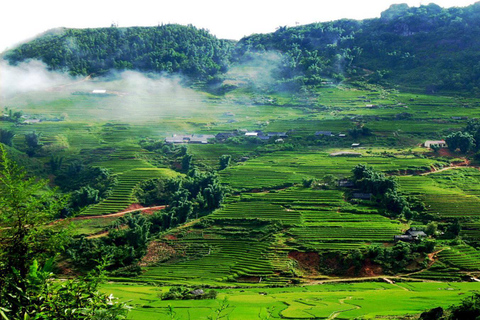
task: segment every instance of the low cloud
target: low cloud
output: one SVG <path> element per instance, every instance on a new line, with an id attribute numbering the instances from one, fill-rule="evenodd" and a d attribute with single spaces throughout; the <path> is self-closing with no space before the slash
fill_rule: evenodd
<path id="1" fill-rule="evenodd" d="M 0 94 L 3 98 L 7 98 L 19 93 L 24 93 L 34 91 L 46 90 L 52 87 L 70 83 L 75 80 L 73 78 L 64 73 L 57 72 L 48 70 L 48 67 L 43 62 L 36 60 L 31 60 L 27 62 L 22 62 L 15 66 L 9 64 L 6 60 L 0 61 Z"/>

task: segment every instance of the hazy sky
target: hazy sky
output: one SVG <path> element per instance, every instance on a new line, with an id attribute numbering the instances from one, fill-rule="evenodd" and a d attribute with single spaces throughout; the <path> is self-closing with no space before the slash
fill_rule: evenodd
<path id="1" fill-rule="evenodd" d="M 476 0 L 438 0 L 434 1 L 414 0 L 309 0 L 282 1 L 276 0 L 244 0 L 240 1 L 218 0 L 138 0 L 130 1 L 108 0 L 87 0 L 79 1 L 57 0 L 6 0 L 0 6 L 0 52 L 40 33 L 52 28 L 63 27 L 77 28 L 98 27 L 107 27 L 114 23 L 121 27 L 134 26 L 148 26 L 171 23 L 188 24 L 207 29 L 219 38 L 236 39 L 255 33 L 273 32 L 278 26 L 290 26 L 315 22 L 335 20 L 342 18 L 361 19 L 377 17 L 393 3 L 408 3 L 411 7 L 434 2 L 444 7 L 471 5 Z"/>

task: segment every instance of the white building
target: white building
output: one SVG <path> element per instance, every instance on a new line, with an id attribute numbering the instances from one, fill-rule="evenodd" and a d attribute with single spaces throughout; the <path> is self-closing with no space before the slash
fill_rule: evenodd
<path id="1" fill-rule="evenodd" d="M 444 148 L 448 146 L 444 140 L 428 140 L 424 142 L 424 147 L 429 148 L 431 148 L 432 145 L 436 145 L 441 148 Z"/>

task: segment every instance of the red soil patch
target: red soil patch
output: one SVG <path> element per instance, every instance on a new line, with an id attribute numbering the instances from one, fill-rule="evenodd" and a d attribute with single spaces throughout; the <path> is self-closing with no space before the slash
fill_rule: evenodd
<path id="1" fill-rule="evenodd" d="M 359 273 L 359 276 L 364 277 L 369 277 L 381 275 L 383 274 L 383 270 L 381 266 L 373 263 L 369 260 L 366 260 Z"/>
<path id="2" fill-rule="evenodd" d="M 317 270 L 318 267 L 320 262 L 320 258 L 318 253 L 314 252 L 304 252 L 293 251 L 289 252 L 288 257 L 297 261 L 300 267 L 307 270 L 312 272 Z"/>
<path id="3" fill-rule="evenodd" d="M 456 157 L 456 155 L 447 148 L 442 148 L 437 151 L 437 153 L 438 155 L 444 157 Z"/>
<path id="4" fill-rule="evenodd" d="M 177 240 L 178 238 L 176 236 L 172 235 L 166 235 L 164 238 L 167 240 Z"/>
<path id="5" fill-rule="evenodd" d="M 144 208 L 145 207 L 140 204 L 136 203 L 132 204 L 130 206 L 120 212 L 132 211 L 130 210 L 136 210 Z"/>
<path id="6" fill-rule="evenodd" d="M 172 247 L 164 243 L 156 241 L 152 241 L 148 246 L 146 255 L 142 259 L 139 263 L 139 266 L 143 267 L 151 265 L 160 262 L 168 260 L 177 255 L 176 250 Z"/>

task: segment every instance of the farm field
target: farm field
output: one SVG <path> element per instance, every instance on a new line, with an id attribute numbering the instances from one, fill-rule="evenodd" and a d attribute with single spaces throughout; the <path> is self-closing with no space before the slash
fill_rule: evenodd
<path id="1" fill-rule="evenodd" d="M 298 152 L 294 154 L 287 152 L 276 152 L 260 157 L 251 160 L 243 164 L 231 167 L 221 172 L 220 176 L 224 182 L 237 189 L 268 188 L 280 187 L 288 184 L 292 185 L 301 182 L 303 178 L 313 177 L 319 179 L 328 174 L 332 174 L 341 177 L 347 177 L 355 165 L 365 163 L 379 170 L 388 172 L 397 171 L 427 171 L 432 166 L 436 166 L 436 160 L 415 157 L 411 156 L 407 157 L 393 157 L 370 156 L 366 154 L 360 157 L 330 156 L 329 153 L 319 152 L 312 152 L 308 153 Z"/>
<path id="2" fill-rule="evenodd" d="M 330 318 L 349 319 L 416 314 L 434 306 L 449 306 L 479 288 L 478 284 L 460 282 L 479 275 L 480 256 L 476 248 L 480 238 L 480 172 L 474 162 L 467 167 L 452 168 L 465 160 L 463 154 L 434 152 L 420 146 L 426 139 L 443 139 L 446 134 L 465 127 L 469 118 L 480 116 L 477 100 L 468 98 L 402 93 L 392 90 L 345 87 L 317 89 L 305 96 L 236 90 L 219 95 L 183 87 L 172 79 L 150 82 L 142 78 L 135 87 L 128 78 L 109 81 L 89 81 L 37 94 L 20 94 L 6 101 L 12 108 L 20 110 L 30 119 L 44 119 L 38 123 L 17 125 L 0 120 L 0 128 L 14 131 L 13 145 L 21 152 L 29 151 L 24 136 L 32 132 L 40 133 L 40 147 L 30 159 L 36 163 L 36 173 L 54 182 L 51 161 L 54 157 L 63 159 L 63 169 L 78 161 L 95 167 L 106 168 L 116 177 L 116 182 L 105 199 L 78 212 L 81 216 L 96 217 L 121 211 L 138 202 L 135 192 L 142 182 L 188 176 L 178 155 L 180 151 L 192 156 L 192 166 L 200 171 L 217 171 L 220 184 L 228 190 L 221 207 L 211 212 L 188 216 L 187 223 L 150 236 L 146 258 L 139 260 L 139 275 L 111 275 L 109 280 L 129 283 L 108 283 L 102 287 L 134 306 L 130 319 L 207 319 L 221 307 L 225 297 L 229 319 L 295 319 Z M 324 183 L 330 175 L 334 180 L 351 179 L 353 167 L 364 164 L 396 180 L 402 193 L 423 201 L 426 213 L 438 218 L 439 229 L 458 220 L 461 239 L 438 240 L 433 256 L 419 255 L 399 277 L 403 279 L 394 285 L 382 282 L 338 283 L 344 276 L 319 267 L 320 261 L 328 261 L 332 271 L 343 263 L 332 256 L 349 257 L 378 248 L 389 250 L 397 245 L 393 239 L 413 226 L 425 228 L 421 221 L 385 215 L 376 199 L 353 200 L 354 188 Z M 158 296 L 174 285 L 221 288 L 216 299 L 201 301 L 161 301 Z M 116 223 L 115 217 L 74 221 L 74 236 L 106 239 L 108 228 Z M 227 141 L 172 146 L 164 143 L 164 138 L 187 134 L 216 134 L 236 132 L 236 137 Z M 243 138 L 244 131 L 286 132 L 283 141 L 256 141 Z M 360 266 L 361 274 L 377 281 L 388 273 L 368 262 Z M 105 88 L 115 93 L 104 96 L 83 94 L 96 88 Z M 367 126 L 370 134 L 354 136 L 351 131 Z M 219 159 L 225 155 L 232 157 L 226 168 L 220 168 Z M 399 302 L 393 307 L 386 304 L 387 297 Z M 316 136 L 317 131 L 332 132 L 331 136 Z M 317 181 L 315 187 L 305 186 L 305 180 Z"/>
<path id="3" fill-rule="evenodd" d="M 113 283 L 103 285 L 102 290 L 124 300 L 130 299 L 133 307 L 129 319 L 170 319 L 174 317 L 181 319 L 207 319 L 226 305 L 221 315 L 228 315 L 229 319 L 277 319 L 284 318 L 297 319 L 328 318 L 334 316 L 343 319 L 354 319 L 360 317 L 364 319 L 370 319 L 389 316 L 393 317 L 419 313 L 434 306 L 448 307 L 453 304 L 457 304 L 462 298 L 478 290 L 479 283 L 430 283 L 400 282 L 394 285 L 382 282 L 365 283 L 343 283 L 316 285 L 302 287 L 219 289 L 217 298 L 213 300 L 194 300 L 180 301 L 162 300 L 158 297 L 169 289 L 165 287 L 157 287 L 148 285 Z"/>

